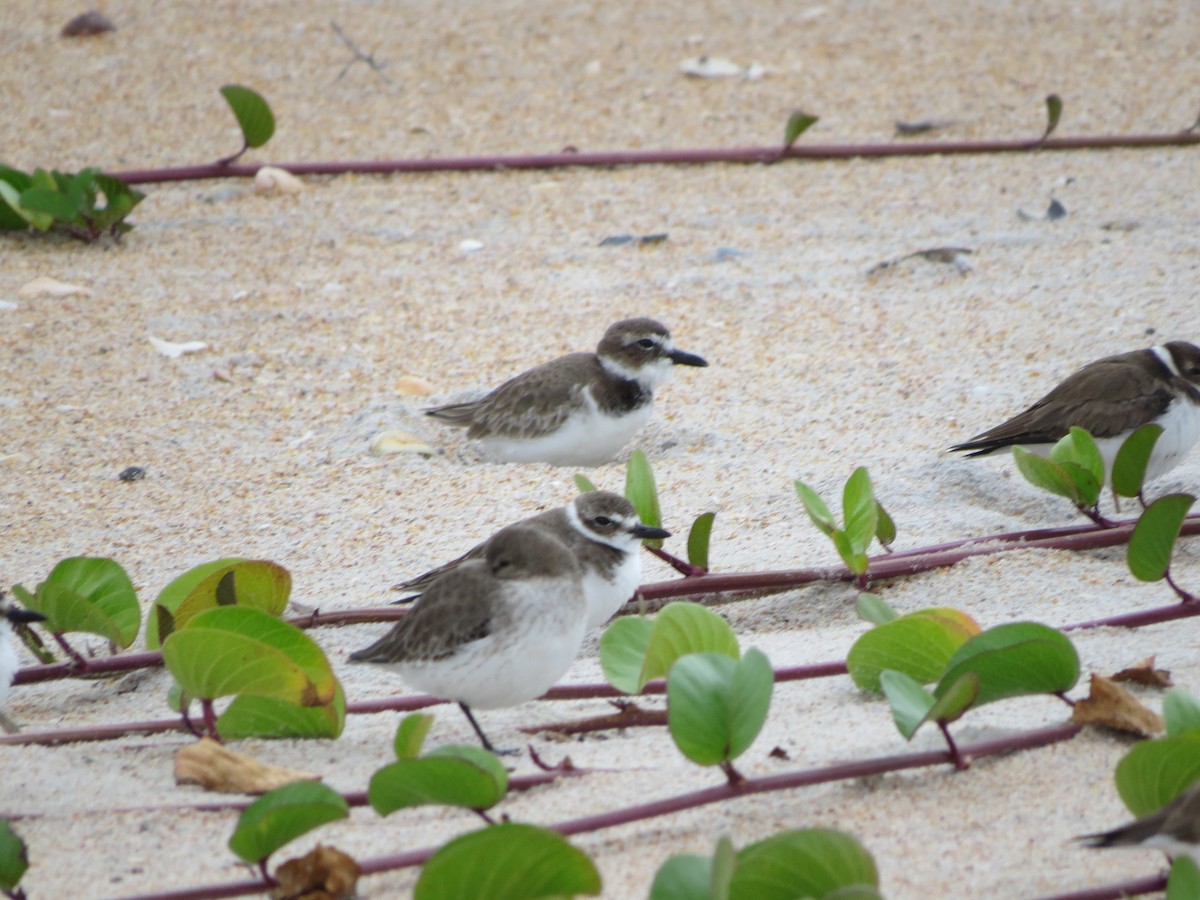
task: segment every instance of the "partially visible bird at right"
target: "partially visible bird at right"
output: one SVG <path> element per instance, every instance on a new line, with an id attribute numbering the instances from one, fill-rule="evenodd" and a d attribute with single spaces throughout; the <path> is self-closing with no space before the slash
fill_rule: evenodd
<path id="1" fill-rule="evenodd" d="M 1086 845 L 1095 848 L 1134 846 L 1161 850 L 1172 856 L 1187 855 L 1200 867 L 1200 778 L 1155 812 L 1110 831 L 1082 836 L 1077 839 L 1090 842 Z"/>

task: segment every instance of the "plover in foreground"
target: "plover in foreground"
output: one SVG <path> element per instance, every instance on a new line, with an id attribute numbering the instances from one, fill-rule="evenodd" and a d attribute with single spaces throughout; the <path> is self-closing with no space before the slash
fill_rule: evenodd
<path id="1" fill-rule="evenodd" d="M 394 669 L 412 688 L 458 702 L 487 750 L 495 750 L 473 716 L 470 708 L 492 709 L 516 705 L 543 695 L 570 667 L 582 643 L 587 615 L 580 567 L 572 553 L 546 530 L 518 523 L 504 528 L 489 540 L 484 558 L 465 561 L 430 583 L 412 610 L 379 641 L 350 655 L 351 661 L 376 663 Z"/>
<path id="2" fill-rule="evenodd" d="M 604 491 L 582 493 L 569 504 L 526 518 L 520 524 L 544 529 L 563 543 L 581 565 L 584 593 L 588 607 L 586 627 L 590 630 L 607 622 L 623 604 L 632 598 L 640 582 L 642 567 L 642 540 L 668 538 L 671 533 L 661 528 L 642 524 L 632 504 L 622 495 Z M 409 590 L 419 594 L 438 578 L 467 561 L 484 558 L 490 544 L 491 539 L 477 545 L 458 558 L 397 586 L 400 590 Z"/>
<path id="3" fill-rule="evenodd" d="M 19 667 L 19 660 L 13 644 L 12 623 L 25 623 L 44 620 L 44 616 L 16 605 L 4 592 L 0 590 L 0 710 L 7 699 L 13 679 Z M 0 711 L 0 725 L 6 732 L 13 733 L 19 730 L 16 724 Z"/>
<path id="4" fill-rule="evenodd" d="M 1136 846 L 1161 850 L 1173 856 L 1187 855 L 1200 867 L 1200 780 L 1194 782 L 1157 811 L 1111 831 L 1079 837 L 1089 842 L 1088 846 L 1098 848 L 1121 846 Z"/>
<path id="5" fill-rule="evenodd" d="M 1019 445 L 1043 455 L 1075 425 L 1087 429 L 1095 438 L 1108 474 L 1120 444 L 1137 428 L 1155 422 L 1164 428 L 1149 461 L 1144 479 L 1147 483 L 1165 474 L 1183 459 L 1200 438 L 1200 347 L 1186 342 L 1174 341 L 1159 346 L 1107 357 L 1093 362 L 1076 371 L 1025 411 L 999 425 L 953 447 L 951 451 L 967 451 L 969 457 L 982 456 Z"/>
<path id="6" fill-rule="evenodd" d="M 427 414 L 456 427 L 467 427 L 467 438 L 478 441 L 485 454 L 500 462 L 545 462 L 555 465 L 596 466 L 610 461 L 651 416 L 655 388 L 667 382 L 675 365 L 708 366 L 704 358 L 676 349 L 667 328 L 651 318 L 633 318 L 610 325 L 594 353 L 572 353 L 517 375 L 479 400 L 426 409 Z"/>

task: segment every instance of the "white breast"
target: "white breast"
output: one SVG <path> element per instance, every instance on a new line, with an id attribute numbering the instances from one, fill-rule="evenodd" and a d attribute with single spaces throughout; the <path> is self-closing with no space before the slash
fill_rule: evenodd
<path id="1" fill-rule="evenodd" d="M 584 392 L 587 406 L 568 418 L 558 430 L 543 436 L 527 438 L 495 437 L 482 439 L 479 444 L 489 456 L 500 462 L 544 462 L 561 466 L 595 466 L 610 462 L 649 419 L 652 413 L 652 403 L 648 403 L 626 415 L 615 417 L 603 414 L 597 408 L 589 393 Z"/>

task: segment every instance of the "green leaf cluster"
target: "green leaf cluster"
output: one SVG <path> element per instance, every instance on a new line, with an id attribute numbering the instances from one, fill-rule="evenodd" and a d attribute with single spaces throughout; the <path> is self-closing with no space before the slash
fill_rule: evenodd
<path id="1" fill-rule="evenodd" d="M 1200 778 L 1200 700 L 1183 689 L 1175 688 L 1164 697 L 1163 712 L 1168 734 L 1163 738 L 1138 742 L 1118 764 L 1114 776 L 1119 795 L 1134 816 L 1140 817 L 1156 811 Z"/>
<path id="2" fill-rule="evenodd" d="M 238 857 L 249 863 L 261 863 L 282 846 L 324 824 L 348 817 L 349 809 L 346 800 L 332 788 L 317 781 L 301 781 L 288 784 L 267 793 L 242 811 L 228 845 Z"/>
<path id="3" fill-rule="evenodd" d="M 869 475 L 865 467 L 858 467 L 844 484 L 842 504 L 844 525 L 840 526 L 819 494 L 801 481 L 795 481 L 795 489 L 810 519 L 819 530 L 830 538 L 847 567 L 856 575 L 865 575 L 868 565 L 867 550 L 875 539 L 887 549 L 896 537 L 895 523 L 875 497 Z"/>
<path id="4" fill-rule="evenodd" d="M 960 645 L 946 663 L 932 692 L 922 685 L 924 672 L 917 676 L 899 670 L 887 669 L 878 674 L 879 683 L 891 706 L 897 729 L 909 740 L 920 726 L 931 721 L 943 725 L 954 722 L 972 708 L 1011 697 L 1036 694 L 1058 694 L 1072 688 L 1078 680 L 1080 668 L 1078 654 L 1069 639 L 1056 629 L 1033 622 L 1018 622 L 995 627 L 971 637 Z M 938 635 L 932 644 L 916 651 L 927 657 L 943 651 L 942 635 Z"/>
<path id="5" fill-rule="evenodd" d="M 431 804 L 456 806 L 481 811 L 494 807 L 505 795 L 508 788 L 508 775 L 503 765 L 495 755 L 481 748 L 472 746 L 445 746 L 420 756 L 421 745 L 433 722 L 433 715 L 415 714 L 404 718 L 398 727 L 395 743 L 398 760 L 374 773 L 368 787 L 368 801 L 380 815 L 385 816 L 397 810 Z"/>
<path id="6" fill-rule="evenodd" d="M 218 606 L 197 613 L 165 639 L 162 646 L 164 662 L 187 698 L 209 701 L 230 695 L 236 698 L 221 718 L 237 736 L 286 737 L 310 736 L 337 737 L 344 723 L 345 701 L 341 686 L 321 648 L 296 627 L 252 606 Z"/>
<path id="7" fill-rule="evenodd" d="M 141 622 L 141 610 L 132 582 L 121 566 L 112 559 L 93 557 L 72 557 L 58 562 L 47 578 L 31 593 L 21 585 L 13 585 L 13 592 L 23 606 L 46 617 L 45 627 L 55 634 L 82 632 L 100 635 L 121 648 L 128 648 L 136 638 Z"/>
<path id="8" fill-rule="evenodd" d="M 692 653 L 717 653 L 734 660 L 739 659 L 738 641 L 732 629 L 723 618 L 700 604 L 688 602 L 673 602 L 663 608 L 655 618 L 632 616 L 617 619 L 608 626 L 600 641 L 601 666 L 606 678 L 612 686 L 627 694 L 639 694 L 648 682 L 666 676 L 673 663 L 682 656 Z"/>
<path id="9" fill-rule="evenodd" d="M 852 679 L 861 690 L 881 692 L 880 675 L 888 670 L 900 672 L 925 685 L 937 681 L 953 656 L 966 641 L 980 633 L 980 627 L 972 617 L 962 611 L 950 608 L 932 608 L 915 611 L 883 622 L 861 636 L 851 648 L 845 660 Z M 894 616 L 894 612 L 879 598 L 863 594 L 859 602 L 871 607 L 874 615 L 881 615 L 883 607 Z"/>
<path id="10" fill-rule="evenodd" d="M 1019 471 L 1031 484 L 1067 499 L 1081 509 L 1091 510 L 1096 507 L 1105 478 L 1104 463 L 1094 439 L 1085 429 L 1073 425 L 1066 435 L 1053 446 L 1047 459 L 1022 447 L 1013 447 L 1013 456 Z"/>
<path id="11" fill-rule="evenodd" d="M 680 855 L 672 857 L 658 870 L 651 888 L 650 900 L 793 900 L 800 897 L 816 900 L 880 900 L 879 875 L 871 854 L 852 836 L 832 829 L 811 828 L 785 831 L 736 851 L 727 837 L 721 837 L 714 856 Z"/>
<path id="12" fill-rule="evenodd" d="M 528 824 L 503 823 L 460 836 L 440 848 L 425 864 L 414 890 L 414 900 L 474 900 L 483 896 L 493 900 L 537 900 L 581 895 L 594 896 L 601 892 L 600 875 L 591 859 L 556 832 Z"/>
<path id="13" fill-rule="evenodd" d="M 199 612 L 219 606 L 237 605 L 257 608 L 276 616 L 281 615 L 287 605 L 291 588 L 291 575 L 285 568 L 269 561 L 227 558 L 201 564 L 180 575 L 164 588 L 156 600 L 147 624 L 146 644 L 149 649 L 156 649 L 167 636 L 184 625 Z"/>
<path id="14" fill-rule="evenodd" d="M 118 179 L 101 173 L 99 169 L 87 168 L 77 173 L 67 173 L 37 168 L 32 174 L 0 164 L 0 231 L 16 231 L 31 228 L 40 233 L 55 229 L 91 243 L 106 234 L 117 237 L 133 228 L 125 219 L 145 196 Z"/>

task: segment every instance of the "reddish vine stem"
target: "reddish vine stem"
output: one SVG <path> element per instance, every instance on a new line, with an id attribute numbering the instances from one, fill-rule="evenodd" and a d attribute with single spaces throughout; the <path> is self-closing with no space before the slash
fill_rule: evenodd
<path id="1" fill-rule="evenodd" d="M 633 806 L 552 824 L 547 827 L 565 836 L 596 831 L 761 793 L 795 789 L 808 786 L 954 762 L 952 755 L 947 749 L 875 758 L 816 769 L 747 779 L 736 785 L 725 782 L 715 786 Z M 981 742 L 962 748 L 965 755 L 974 760 L 1021 750 L 1033 749 L 1072 739 L 1083 729 L 1081 725 L 1064 724 Z M 240 896 L 260 891 L 262 886 L 260 881 L 242 881 L 128 897 L 124 900 L 199 900 Z M 422 865 L 439 847 L 428 847 L 398 854 L 358 861 L 362 874 L 367 875 Z"/>
<path id="2" fill-rule="evenodd" d="M 1194 145 L 1200 142 L 1200 135 L 1184 131 L 1164 134 L 1114 135 L 963 141 L 892 142 L 872 144 L 817 144 L 795 145 L 782 152 L 778 145 L 766 147 L 590 152 L 570 152 L 420 159 L 279 162 L 274 165 L 297 175 L 377 174 L 548 169 L 568 167 L 596 167 L 730 163 L 753 164 L 773 163 L 785 159 L 830 160 L 861 158 L 904 157 L 1093 149 L 1136 149 Z M 106 173 L 130 184 L 157 183 L 228 177 L 252 177 L 261 164 L 214 164 Z"/>

